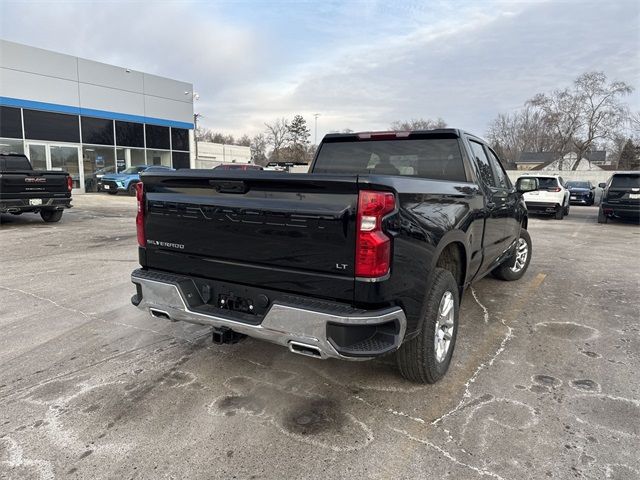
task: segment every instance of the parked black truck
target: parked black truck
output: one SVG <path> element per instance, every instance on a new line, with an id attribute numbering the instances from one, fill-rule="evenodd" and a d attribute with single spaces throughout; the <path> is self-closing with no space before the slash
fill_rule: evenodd
<path id="1" fill-rule="evenodd" d="M 131 302 L 156 317 L 214 326 L 214 340 L 231 343 L 246 335 L 287 346 L 292 352 L 314 357 L 364 360 L 396 351 L 400 373 L 414 382 L 435 382 L 447 372 L 456 339 L 460 298 L 469 284 L 491 272 L 504 280 L 519 280 L 529 265 L 532 250 L 522 192 L 537 189 L 536 178 L 522 178 L 514 189 L 494 152 L 481 139 L 454 128 L 428 131 L 334 134 L 324 137 L 308 174 L 196 170 L 144 173 L 138 187 L 138 235 L 140 268 L 131 274 L 136 290 Z"/>
<path id="2" fill-rule="evenodd" d="M 71 208 L 72 177 L 65 171 L 47 171 L 33 170 L 31 163 L 25 155 L 19 154 L 0 154 L 0 213 L 7 213 L 18 215 L 26 212 L 39 213 L 45 222 L 57 222 L 61 219 L 64 208 Z"/>

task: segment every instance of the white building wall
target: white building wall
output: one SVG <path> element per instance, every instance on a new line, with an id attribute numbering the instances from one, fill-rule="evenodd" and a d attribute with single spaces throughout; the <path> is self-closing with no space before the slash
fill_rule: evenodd
<path id="1" fill-rule="evenodd" d="M 507 173 L 511 181 L 515 183 L 518 178 L 522 176 L 533 176 L 537 175 L 544 176 L 553 176 L 557 175 L 561 177 L 566 181 L 590 181 L 595 185 L 606 182 L 611 176 L 611 175 L 616 172 L 603 170 L 593 170 L 571 171 L 567 170 L 557 171 L 528 171 L 508 170 Z"/>
<path id="2" fill-rule="evenodd" d="M 147 123 L 153 123 L 155 119 L 193 125 L 193 84 L 119 67 L 3 40 L 0 40 L 0 97 L 16 100 L 47 103 L 53 105 L 144 117 Z M 81 114 L 93 115 L 88 111 Z"/>
<path id="3" fill-rule="evenodd" d="M 249 164 L 251 160 L 251 156 L 250 147 L 234 145 L 230 145 L 208 142 L 198 142 L 198 157 L 195 161 L 195 168 L 209 169 L 224 163 L 232 163 Z"/>

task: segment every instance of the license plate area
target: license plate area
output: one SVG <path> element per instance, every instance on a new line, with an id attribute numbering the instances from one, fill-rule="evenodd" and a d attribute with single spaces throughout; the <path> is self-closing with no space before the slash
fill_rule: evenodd
<path id="1" fill-rule="evenodd" d="M 42 199 L 37 198 L 35 199 L 29 199 L 29 205 L 34 206 L 39 206 L 43 204 Z"/>
<path id="2" fill-rule="evenodd" d="M 253 302 L 250 298 L 235 296 L 232 292 L 227 294 L 219 294 L 217 300 L 218 308 L 248 314 L 255 314 L 255 307 Z"/>
<path id="3" fill-rule="evenodd" d="M 103 184 L 103 188 L 106 190 L 109 190 L 110 188 L 110 186 L 106 184 Z"/>
<path id="4" fill-rule="evenodd" d="M 640 193 L 630 193 L 629 196 L 630 199 L 640 199 Z"/>

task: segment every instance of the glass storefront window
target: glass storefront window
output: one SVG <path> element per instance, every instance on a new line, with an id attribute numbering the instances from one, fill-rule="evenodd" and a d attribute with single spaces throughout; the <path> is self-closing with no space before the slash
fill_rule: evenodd
<path id="1" fill-rule="evenodd" d="M 23 109 L 23 113 L 25 134 L 25 138 L 29 140 L 38 140 L 76 143 L 80 143 L 79 118 L 77 115 L 73 115 L 33 110 Z"/>
<path id="2" fill-rule="evenodd" d="M 80 188 L 80 180 L 78 151 L 78 147 L 74 146 L 66 146 L 51 145 L 49 146 L 51 165 L 51 169 L 67 171 L 73 180 L 73 188 Z"/>
<path id="3" fill-rule="evenodd" d="M 17 139 L 22 139 L 23 136 L 22 131 L 22 121 L 20 109 L 11 107 L 1 106 L 0 109 L 0 137 L 7 137 Z"/>
<path id="4" fill-rule="evenodd" d="M 189 130 L 185 129 L 176 128 L 172 127 L 171 130 L 172 146 L 172 150 L 185 151 L 189 151 Z"/>
<path id="5" fill-rule="evenodd" d="M 172 152 L 173 168 L 177 169 L 182 168 L 190 168 L 190 154 L 186 152 L 176 152 Z"/>
<path id="6" fill-rule="evenodd" d="M 120 172 L 129 167 L 133 166 L 142 165 L 146 165 L 145 156 L 145 152 L 143 149 L 123 148 L 116 148 L 116 159 L 117 171 Z"/>
<path id="7" fill-rule="evenodd" d="M 116 143 L 118 146 L 139 147 L 145 147 L 144 128 L 143 124 L 131 122 L 117 121 L 115 122 L 116 138 Z"/>
<path id="8" fill-rule="evenodd" d="M 145 126 L 146 134 L 146 148 L 165 149 L 170 149 L 170 131 L 169 127 L 146 124 Z"/>
<path id="9" fill-rule="evenodd" d="M 114 129 L 112 120 L 82 116 L 81 119 L 82 141 L 85 144 L 114 145 Z"/>
<path id="10" fill-rule="evenodd" d="M 24 153 L 24 148 L 23 141 L 21 140 L 14 139 L 0 138 L 0 153 Z"/>
<path id="11" fill-rule="evenodd" d="M 164 166 L 171 167 L 171 151 L 153 150 L 147 150 L 147 162 L 146 160 L 147 165 L 160 165 Z"/>
<path id="12" fill-rule="evenodd" d="M 36 144 L 34 145 L 28 145 L 28 151 L 27 155 L 32 165 L 33 169 L 38 170 L 47 170 L 47 163 L 46 159 L 47 155 L 46 150 L 46 145 L 40 144 Z"/>
<path id="13" fill-rule="evenodd" d="M 87 146 L 83 146 L 83 162 L 85 185 L 85 192 L 96 192 L 99 179 L 106 174 L 115 173 L 116 169 L 114 147 Z"/>

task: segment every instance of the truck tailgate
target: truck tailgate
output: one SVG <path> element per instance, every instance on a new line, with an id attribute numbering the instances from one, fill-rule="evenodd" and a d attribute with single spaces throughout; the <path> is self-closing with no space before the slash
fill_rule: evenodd
<path id="1" fill-rule="evenodd" d="M 147 205 L 145 221 L 146 241 L 146 267 L 224 281 L 294 292 L 303 290 L 310 295 L 349 301 L 353 300 L 355 241 L 355 217 L 358 195 L 357 176 L 310 175 L 261 172 L 212 172 L 207 170 L 142 174 Z"/>
<path id="2" fill-rule="evenodd" d="M 0 172 L 0 195 L 4 198 L 20 199 L 23 198 L 44 198 L 68 196 L 69 192 L 67 184 L 67 172 L 22 171 Z"/>

